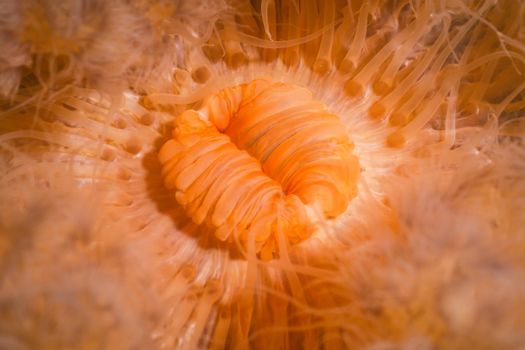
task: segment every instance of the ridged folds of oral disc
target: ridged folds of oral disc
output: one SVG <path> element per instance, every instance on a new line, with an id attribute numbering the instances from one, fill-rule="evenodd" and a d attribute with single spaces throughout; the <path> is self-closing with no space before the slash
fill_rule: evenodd
<path id="1" fill-rule="evenodd" d="M 252 245 L 262 258 L 267 259 L 279 252 L 279 235 L 283 235 L 289 243 L 297 243 L 311 236 L 315 225 L 311 213 L 319 213 L 322 219 L 332 219 L 342 214 L 355 194 L 359 170 L 358 160 L 352 153 L 353 145 L 338 117 L 328 111 L 324 104 L 315 100 L 307 89 L 289 84 L 274 82 L 268 79 L 256 79 L 249 83 L 227 88 L 209 97 L 201 111 L 187 110 L 175 119 L 172 138 L 165 143 L 159 154 L 166 188 L 175 193 L 176 200 L 195 223 L 210 226 L 218 239 L 241 242 L 245 246 Z"/>

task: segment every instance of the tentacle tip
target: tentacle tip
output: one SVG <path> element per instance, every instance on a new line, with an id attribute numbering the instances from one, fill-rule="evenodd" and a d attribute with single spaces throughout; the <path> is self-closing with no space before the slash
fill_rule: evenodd
<path id="1" fill-rule="evenodd" d="M 382 103 L 378 101 L 373 104 L 372 105 L 369 109 L 368 112 L 368 116 L 373 119 L 379 119 L 385 116 L 387 112 L 386 113 L 386 109 Z"/>
<path id="2" fill-rule="evenodd" d="M 387 83 L 387 82 L 379 80 L 374 83 L 372 88 L 373 88 L 374 93 L 380 96 L 383 96 L 390 92 L 392 88 L 392 85 Z"/>
<path id="3" fill-rule="evenodd" d="M 209 80 L 210 76 L 210 72 L 209 72 L 208 68 L 202 66 L 192 71 L 192 79 L 197 83 L 202 84 Z"/>
<path id="4" fill-rule="evenodd" d="M 406 142 L 405 136 L 403 135 L 401 131 L 395 131 L 394 133 L 390 134 L 387 138 L 386 143 L 388 147 L 395 148 L 400 148 L 404 146 Z"/>
<path id="5" fill-rule="evenodd" d="M 331 67 L 330 68 L 330 63 L 327 59 L 321 58 L 316 60 L 313 66 L 313 70 L 316 74 L 320 75 L 324 75 L 328 73 Z"/>
<path id="6" fill-rule="evenodd" d="M 362 85 L 352 80 L 348 80 L 344 85 L 344 90 L 347 96 L 351 97 L 352 98 L 359 98 L 363 97 L 364 93 L 364 90 Z"/>
<path id="7" fill-rule="evenodd" d="M 343 74 L 347 74 L 352 72 L 354 71 L 356 67 L 355 66 L 350 60 L 344 59 L 343 59 L 340 64 L 338 68 L 339 72 Z"/>

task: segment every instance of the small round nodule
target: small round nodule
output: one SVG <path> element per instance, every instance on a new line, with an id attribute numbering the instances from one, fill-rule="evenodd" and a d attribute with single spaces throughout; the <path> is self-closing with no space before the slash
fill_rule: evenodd
<path id="1" fill-rule="evenodd" d="M 362 85 L 352 80 L 348 80 L 344 85 L 344 90 L 347 96 L 354 98 L 360 98 L 362 97 L 364 92 L 363 87 Z"/>
<path id="2" fill-rule="evenodd" d="M 143 125 L 148 126 L 152 124 L 155 120 L 154 116 L 148 113 L 143 115 L 140 118 L 140 123 Z"/>
<path id="3" fill-rule="evenodd" d="M 338 69 L 341 73 L 346 74 L 350 73 L 355 70 L 356 67 L 355 66 L 351 61 L 347 59 L 343 59 L 338 67 Z"/>
<path id="4" fill-rule="evenodd" d="M 136 137 L 130 137 L 127 141 L 125 145 L 125 149 L 128 153 L 132 154 L 136 154 L 140 152 L 142 147 L 140 141 L 140 139 Z"/>
<path id="5" fill-rule="evenodd" d="M 316 74 L 320 75 L 324 75 L 327 74 L 331 67 L 330 66 L 330 62 L 326 59 L 321 58 L 321 59 L 316 60 L 313 66 L 313 70 Z"/>
<path id="6" fill-rule="evenodd" d="M 227 58 L 227 63 L 231 68 L 236 69 L 240 67 L 246 63 L 247 59 L 246 55 L 242 52 L 239 51 L 234 53 Z"/>
<path id="7" fill-rule="evenodd" d="M 197 83 L 202 84 L 209 80 L 210 74 L 208 68 L 201 66 L 192 71 L 192 79 Z"/>
<path id="8" fill-rule="evenodd" d="M 368 112 L 369 117 L 375 119 L 379 119 L 385 116 L 386 114 L 386 110 L 383 104 L 379 101 L 373 103 L 369 109 Z"/>
<path id="9" fill-rule="evenodd" d="M 120 118 L 118 118 L 111 124 L 116 128 L 121 129 L 125 129 L 127 127 L 127 123 L 124 119 Z"/>
<path id="10" fill-rule="evenodd" d="M 202 50 L 203 52 L 210 61 L 214 63 L 218 61 L 224 56 L 224 52 L 220 45 L 216 44 L 209 44 L 207 45 L 203 45 Z"/>
<path id="11" fill-rule="evenodd" d="M 387 94 L 392 88 L 392 86 L 385 81 L 379 80 L 373 84 L 373 90 L 375 94 L 382 96 Z"/>
<path id="12" fill-rule="evenodd" d="M 386 142 L 387 146 L 394 148 L 399 148 L 403 146 L 406 142 L 405 136 L 404 136 L 402 132 L 398 130 L 394 132 L 388 136 Z"/>
<path id="13" fill-rule="evenodd" d="M 106 148 L 104 148 L 101 153 L 100 158 L 105 161 L 113 161 L 116 157 L 115 153 L 113 150 Z"/>
<path id="14" fill-rule="evenodd" d="M 394 111 L 396 112 L 393 112 L 389 119 L 389 123 L 393 126 L 404 126 L 409 122 L 409 118 L 405 113 Z"/>

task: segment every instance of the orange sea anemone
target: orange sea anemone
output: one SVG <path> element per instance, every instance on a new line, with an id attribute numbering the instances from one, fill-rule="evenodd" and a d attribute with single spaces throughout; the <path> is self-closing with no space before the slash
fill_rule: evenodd
<path id="1" fill-rule="evenodd" d="M 0 0 L 0 349 L 517 349 L 525 347 L 525 25 L 525 2 L 513 0 L 112 0 Z"/>

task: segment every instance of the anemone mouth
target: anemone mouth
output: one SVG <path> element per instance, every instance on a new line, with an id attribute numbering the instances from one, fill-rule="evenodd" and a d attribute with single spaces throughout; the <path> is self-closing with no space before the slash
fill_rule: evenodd
<path id="1" fill-rule="evenodd" d="M 164 144 L 159 154 L 165 186 L 176 193 L 175 198 L 184 208 L 188 216 L 197 224 L 205 224 L 215 230 L 215 235 L 219 240 L 239 241 L 249 246 L 251 240 L 255 251 L 264 259 L 268 259 L 279 252 L 279 242 L 299 243 L 309 237 L 317 221 L 336 217 L 345 211 L 350 200 L 356 194 L 359 166 L 357 159 L 352 153 L 353 145 L 348 136 L 344 126 L 336 116 L 328 112 L 324 104 L 312 99 L 310 91 L 291 84 L 273 82 L 268 78 L 224 89 L 209 97 L 200 111 L 188 110 L 177 117 L 174 123 L 173 138 Z"/>

